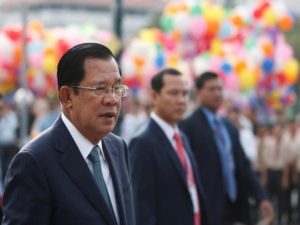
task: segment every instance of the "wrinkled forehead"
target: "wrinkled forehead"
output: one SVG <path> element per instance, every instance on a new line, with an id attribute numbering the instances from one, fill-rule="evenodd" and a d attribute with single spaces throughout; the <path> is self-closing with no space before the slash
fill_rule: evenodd
<path id="1" fill-rule="evenodd" d="M 114 59 L 113 58 L 109 59 L 89 58 L 88 60 L 87 58 L 84 64 L 84 68 L 85 76 L 93 77 L 97 76 L 96 77 L 104 79 L 121 79 L 120 71 L 118 65 Z"/>
<path id="2" fill-rule="evenodd" d="M 118 72 L 109 72 L 105 73 L 100 73 L 93 75 L 95 76 L 86 75 L 84 79 L 85 80 L 90 84 L 95 85 L 112 84 L 118 84 L 122 83 L 122 78 Z"/>

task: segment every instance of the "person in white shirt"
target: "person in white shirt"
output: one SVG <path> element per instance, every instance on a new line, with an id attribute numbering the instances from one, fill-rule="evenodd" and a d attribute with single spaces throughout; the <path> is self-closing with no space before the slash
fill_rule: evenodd
<path id="1" fill-rule="evenodd" d="M 139 225 L 201 225 L 208 225 L 209 221 L 205 214 L 205 202 L 200 179 L 197 170 L 197 166 L 188 142 L 185 136 L 179 129 L 177 124 L 182 118 L 187 108 L 188 94 L 188 87 L 183 75 L 178 70 L 171 68 L 166 68 L 155 74 L 151 81 L 151 95 L 154 105 L 154 109 L 149 122 L 145 128 L 135 137 L 131 141 L 129 145 L 130 159 L 132 167 L 132 175 L 133 189 L 137 223 Z"/>

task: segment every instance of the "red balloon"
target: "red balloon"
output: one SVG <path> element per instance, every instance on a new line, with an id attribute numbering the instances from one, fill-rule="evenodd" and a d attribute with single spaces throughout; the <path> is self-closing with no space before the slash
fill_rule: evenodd
<path id="1" fill-rule="evenodd" d="M 59 42 L 57 43 L 59 51 L 58 57 L 60 58 L 69 48 L 70 47 L 69 45 L 65 40 L 61 39 L 57 41 Z"/>
<path id="2" fill-rule="evenodd" d="M 22 36 L 21 35 L 21 30 L 18 30 L 8 29 L 3 32 L 6 34 L 6 35 L 10 40 L 15 42 L 20 41 Z"/>

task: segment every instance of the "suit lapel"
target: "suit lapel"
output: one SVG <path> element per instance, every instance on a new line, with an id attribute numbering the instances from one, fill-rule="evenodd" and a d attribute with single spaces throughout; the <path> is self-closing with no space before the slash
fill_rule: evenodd
<path id="1" fill-rule="evenodd" d="M 198 170 L 197 164 L 194 158 L 194 156 L 191 149 L 190 150 L 190 146 L 186 138 L 187 137 L 183 135 L 182 137 L 190 162 L 193 173 L 196 183 L 199 196 L 200 200 L 201 206 L 203 206 L 204 199 L 203 198 L 205 197 L 204 192 L 200 179 L 199 168 Z"/>
<path id="2" fill-rule="evenodd" d="M 119 160 L 118 151 L 109 138 L 110 137 L 107 137 L 103 139 L 103 149 L 107 158 L 109 165 L 110 174 L 111 174 L 114 186 L 115 193 L 117 201 L 118 211 L 121 225 L 127 225 L 125 217 L 125 205 L 122 194 L 122 189 L 123 185 L 122 184 L 120 175 L 120 171 L 122 171 L 120 167 Z"/>
<path id="3" fill-rule="evenodd" d="M 187 184 L 186 177 L 184 170 L 176 153 L 173 147 L 167 137 L 163 131 L 153 119 L 151 119 L 150 124 L 150 129 L 156 137 L 156 138 L 161 145 L 161 149 L 166 152 L 175 168 L 180 178 L 183 182 L 186 188 L 188 188 Z"/>
<path id="4" fill-rule="evenodd" d="M 200 121 L 199 124 L 201 124 L 203 126 L 202 130 L 205 130 L 207 140 L 209 141 L 209 146 L 212 146 L 218 152 L 217 147 L 218 149 L 214 136 L 215 135 L 213 129 L 212 129 L 206 116 L 200 107 L 198 110 L 197 115 L 198 113 L 197 119 L 198 117 Z"/>
<path id="5" fill-rule="evenodd" d="M 61 119 L 59 119 L 54 127 L 55 142 L 55 146 L 58 151 L 62 153 L 59 162 L 62 167 L 75 184 L 81 191 L 90 203 L 96 208 L 99 213 L 101 213 L 105 221 L 109 224 L 116 224 L 112 215 L 105 203 L 105 201 L 100 192 L 89 169 L 78 148 Z"/>

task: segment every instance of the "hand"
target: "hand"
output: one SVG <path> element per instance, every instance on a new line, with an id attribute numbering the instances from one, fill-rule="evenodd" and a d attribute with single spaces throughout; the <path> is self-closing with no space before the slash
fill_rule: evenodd
<path id="1" fill-rule="evenodd" d="M 270 225 L 272 223 L 273 219 L 273 208 L 271 204 L 268 200 L 263 200 L 260 204 L 260 210 L 261 210 L 264 222 L 265 225 Z"/>

